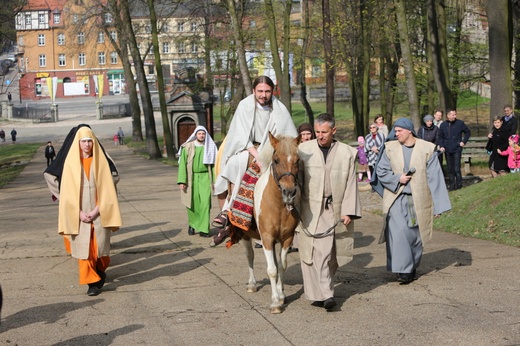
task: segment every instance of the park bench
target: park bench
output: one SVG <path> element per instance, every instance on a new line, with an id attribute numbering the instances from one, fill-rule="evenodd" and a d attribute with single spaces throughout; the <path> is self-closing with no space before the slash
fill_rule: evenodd
<path id="1" fill-rule="evenodd" d="M 471 137 L 465 145 L 463 149 L 461 158 L 464 160 L 464 170 L 466 174 L 471 174 L 471 163 L 472 159 L 479 159 L 486 160 L 490 157 L 487 152 L 486 147 L 488 141 L 488 137 Z"/>

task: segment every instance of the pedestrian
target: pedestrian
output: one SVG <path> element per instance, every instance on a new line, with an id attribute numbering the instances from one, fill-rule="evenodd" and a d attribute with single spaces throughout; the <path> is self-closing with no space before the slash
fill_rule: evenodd
<path id="1" fill-rule="evenodd" d="M 79 285 L 88 284 L 87 295 L 92 296 L 98 295 L 106 280 L 106 270 L 110 262 L 110 241 L 111 233 L 119 229 L 122 224 L 116 189 L 116 184 L 119 179 L 117 168 L 100 143 L 88 125 L 82 124 L 72 130 L 53 163 L 46 170 L 44 175 L 52 195 L 59 199 L 58 232 L 70 240 L 71 255 L 78 259 L 79 271 Z"/>
<path id="2" fill-rule="evenodd" d="M 307 123 L 303 123 L 298 126 L 297 131 L 299 135 L 300 133 L 300 143 L 308 141 L 316 138 L 313 127 L 311 124 Z"/>
<path id="3" fill-rule="evenodd" d="M 503 107 L 504 114 L 503 118 L 504 124 L 503 123 L 504 128 L 508 134 L 508 136 L 510 136 L 514 134 L 516 134 L 518 127 L 518 120 L 515 116 L 513 109 L 513 107 L 509 104 L 508 104 Z"/>
<path id="4" fill-rule="evenodd" d="M 374 123 L 376 124 L 378 128 L 378 132 L 382 134 L 385 139 L 388 135 L 388 128 L 386 124 L 384 124 L 384 118 L 382 114 L 377 114 L 374 119 Z"/>
<path id="5" fill-rule="evenodd" d="M 471 132 L 467 125 L 462 121 L 457 118 L 457 112 L 454 108 L 447 111 L 447 121 L 444 121 L 440 126 L 439 130 L 438 145 L 440 149 L 446 156 L 449 183 L 448 188 L 450 191 L 462 188 L 461 160 L 462 150 L 465 145 L 470 138 Z"/>
<path id="6" fill-rule="evenodd" d="M 519 139 L 519 135 L 515 134 L 510 136 L 508 141 L 509 147 L 503 151 L 499 149 L 496 151 L 501 155 L 508 156 L 508 166 L 511 173 L 520 173 L 520 152 Z"/>
<path id="7" fill-rule="evenodd" d="M 417 134 L 419 138 L 425 140 L 434 144 L 437 144 L 438 138 L 438 134 L 439 128 L 433 124 L 434 117 L 430 115 L 427 115 L 423 117 L 423 123 L 419 130 Z"/>
<path id="8" fill-rule="evenodd" d="M 222 227 L 209 246 L 219 245 L 229 234 L 229 230 L 224 227 L 227 222 L 227 212 L 231 209 L 242 178 L 247 169 L 250 155 L 256 161 L 260 148 L 269 140 L 268 131 L 275 136 L 282 135 L 297 137 L 296 128 L 288 111 L 284 104 L 273 95 L 274 85 L 273 81 L 267 76 L 259 76 L 254 80 L 252 94 L 241 101 L 238 106 L 231 122 L 222 152 L 221 166 L 215 182 L 215 192 L 219 200 L 219 206 L 222 205 L 221 211 L 211 224 Z M 228 189 L 232 194 L 227 194 Z"/>
<path id="9" fill-rule="evenodd" d="M 1 142 L 5 142 L 5 131 L 2 129 L 0 129 L 0 139 L 3 141 Z"/>
<path id="10" fill-rule="evenodd" d="M 366 182 L 369 182 L 371 179 L 371 173 L 369 169 L 368 171 L 368 159 L 366 155 L 365 148 L 365 139 L 363 136 L 359 136 L 358 139 L 357 153 L 358 171 L 358 182 L 362 182 L 363 181 L 363 177 L 366 173 L 367 177 Z"/>
<path id="11" fill-rule="evenodd" d="M 385 136 L 380 132 L 378 131 L 378 127 L 376 123 L 372 123 L 369 127 L 369 133 L 365 137 L 365 151 L 368 161 L 368 167 L 371 174 L 373 174 L 374 169 L 377 158 L 379 151 L 379 149 L 383 144 L 385 140 Z"/>
<path id="12" fill-rule="evenodd" d="M 486 145 L 486 149 L 490 156 L 489 158 L 488 165 L 492 179 L 493 178 L 509 173 L 508 161 L 506 157 L 499 154 L 498 150 L 506 151 L 509 145 L 509 130 L 504 125 L 504 118 L 500 116 L 495 116 L 493 123 L 494 127 L 492 133 L 488 134 L 488 141 Z"/>
<path id="13" fill-rule="evenodd" d="M 17 137 L 16 139 L 17 135 L 17 131 L 13 128 L 11 132 L 11 136 L 13 144 L 15 144 Z"/>
<path id="14" fill-rule="evenodd" d="M 45 150 L 45 157 L 47 160 L 47 168 L 51 164 L 56 156 L 56 154 L 53 146 L 51 141 L 48 141 Z"/>
<path id="15" fill-rule="evenodd" d="M 117 132 L 118 139 L 119 143 L 119 145 L 124 145 L 124 133 L 121 127 L 120 126 Z"/>
<path id="16" fill-rule="evenodd" d="M 116 132 L 113 137 L 114 145 L 119 145 L 119 137 L 117 133 L 118 132 Z"/>
<path id="17" fill-rule="evenodd" d="M 312 305 L 331 310 L 337 305 L 334 295 L 334 284 L 333 280 L 337 267 L 349 262 L 352 258 L 353 241 L 352 237 L 353 227 L 353 220 L 361 217 L 361 211 L 356 178 L 356 150 L 350 146 L 337 141 L 333 138 L 336 130 L 334 117 L 324 112 L 316 118 L 314 125 L 315 132 L 317 139 L 301 143 L 299 147 L 300 171 L 302 186 L 302 195 L 299 209 L 301 217 L 301 225 L 298 229 L 299 249 L 305 296 L 309 300 L 313 301 Z"/>
<path id="18" fill-rule="evenodd" d="M 12 99 L 12 96 L 10 92 L 7 93 L 8 102 L 11 103 Z"/>
<path id="19" fill-rule="evenodd" d="M 431 238 L 434 215 L 439 215 L 451 209 L 451 205 L 434 144 L 420 139 L 416 135 L 411 121 L 406 118 L 400 118 L 395 122 L 389 139 L 395 134 L 396 140 L 389 140 L 385 144 L 376 167 L 376 178 L 374 182 L 374 188 L 383 198 L 383 209 L 384 225 L 380 236 L 379 243 L 386 242 L 387 264 L 387 270 L 398 274 L 398 281 L 402 284 L 408 284 L 416 278 L 416 271 L 420 264 L 424 245 Z"/>
<path id="20" fill-rule="evenodd" d="M 179 153 L 178 183 L 181 193 L 181 201 L 186 207 L 188 215 L 188 235 L 194 235 L 197 231 L 201 237 L 209 237 L 210 225 L 210 219 L 211 199 L 213 188 L 213 169 L 217 151 L 217 147 L 204 126 L 198 126 L 185 143 L 180 146 Z"/>
<path id="21" fill-rule="evenodd" d="M 434 112 L 434 118 L 433 123 L 435 126 L 440 127 L 440 126 L 444 120 L 443 119 L 443 111 L 440 109 L 436 109 Z"/>

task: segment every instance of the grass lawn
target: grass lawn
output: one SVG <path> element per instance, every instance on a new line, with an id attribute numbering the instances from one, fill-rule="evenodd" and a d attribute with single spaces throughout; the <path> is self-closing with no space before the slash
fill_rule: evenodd
<path id="1" fill-rule="evenodd" d="M 9 182 L 15 179 L 25 166 L 24 162 L 27 163 L 32 159 L 36 151 L 42 144 L 25 144 L 7 145 L 5 144 L 1 146 L 0 157 L 0 189 Z"/>

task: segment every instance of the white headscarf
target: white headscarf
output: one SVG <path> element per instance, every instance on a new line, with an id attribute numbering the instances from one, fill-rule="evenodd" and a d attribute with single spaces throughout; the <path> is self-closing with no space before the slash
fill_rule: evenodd
<path id="1" fill-rule="evenodd" d="M 197 132 L 201 131 L 205 131 L 206 135 L 205 138 L 204 149 L 204 153 L 203 164 L 207 164 L 214 165 L 217 153 L 217 149 L 216 145 L 213 140 L 204 126 L 199 125 L 190 136 L 186 142 L 182 144 L 178 152 L 178 156 L 180 157 L 183 147 L 188 143 L 196 140 L 196 136 Z"/>

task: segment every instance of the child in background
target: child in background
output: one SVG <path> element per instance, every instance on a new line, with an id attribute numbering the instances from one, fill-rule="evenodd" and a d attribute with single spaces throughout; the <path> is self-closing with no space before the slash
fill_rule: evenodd
<path id="1" fill-rule="evenodd" d="M 369 182 L 371 178 L 371 172 L 367 169 L 368 167 L 368 160 L 365 151 L 365 140 L 363 136 L 359 136 L 357 140 L 358 140 L 358 145 L 357 149 L 358 153 L 357 157 L 358 159 L 358 182 L 361 182 L 364 174 L 366 173 L 367 174 L 367 178 L 364 182 Z"/>
<path id="2" fill-rule="evenodd" d="M 501 155 L 508 156 L 508 165 L 511 173 L 520 173 L 520 152 L 519 139 L 519 135 L 515 134 L 509 137 L 509 147 L 503 151 L 499 149 L 496 151 Z"/>
<path id="3" fill-rule="evenodd" d="M 114 145 L 118 145 L 119 143 L 119 138 L 117 132 L 116 132 L 113 137 L 114 143 Z"/>

